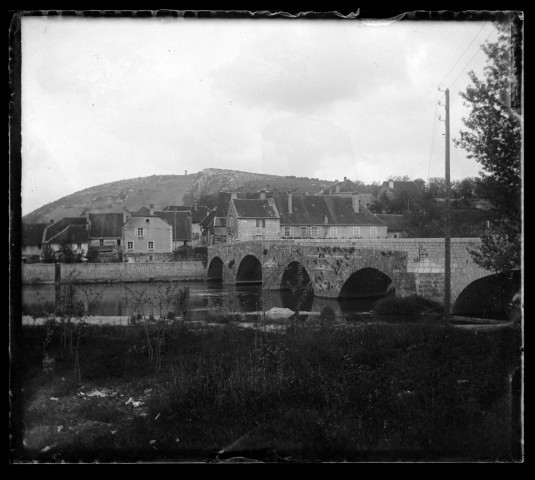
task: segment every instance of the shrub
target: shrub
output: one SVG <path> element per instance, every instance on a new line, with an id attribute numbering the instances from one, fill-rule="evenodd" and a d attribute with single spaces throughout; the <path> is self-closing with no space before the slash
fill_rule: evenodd
<path id="1" fill-rule="evenodd" d="M 441 304 L 437 302 L 418 295 L 411 295 L 406 297 L 389 297 L 378 300 L 374 305 L 373 312 L 375 318 L 381 318 L 385 316 L 395 316 L 407 321 L 413 321 L 415 316 L 419 316 L 426 313 L 437 313 L 443 308 Z"/>

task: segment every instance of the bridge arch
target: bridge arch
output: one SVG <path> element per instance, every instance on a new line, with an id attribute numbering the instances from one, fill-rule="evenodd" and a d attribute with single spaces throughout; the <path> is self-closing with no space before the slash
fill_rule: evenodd
<path id="1" fill-rule="evenodd" d="M 262 265 L 256 256 L 252 255 L 245 255 L 241 261 L 240 261 L 236 276 L 236 284 L 262 284 Z"/>
<path id="2" fill-rule="evenodd" d="M 359 299 L 383 297 L 395 293 L 394 283 L 390 276 L 375 268 L 367 267 L 352 273 L 343 284 L 338 299 Z"/>
<path id="3" fill-rule="evenodd" d="M 514 270 L 512 271 L 489 275 L 478 279 L 470 283 L 461 291 L 454 304 L 452 310 L 452 315 L 501 320 L 508 320 L 512 313 L 511 308 L 511 302 L 515 296 L 520 290 L 521 286 L 521 275 L 520 270 Z"/>
<path id="4" fill-rule="evenodd" d="M 207 281 L 223 281 L 223 261 L 220 257 L 216 256 L 211 261 L 208 268 L 207 273 Z"/>

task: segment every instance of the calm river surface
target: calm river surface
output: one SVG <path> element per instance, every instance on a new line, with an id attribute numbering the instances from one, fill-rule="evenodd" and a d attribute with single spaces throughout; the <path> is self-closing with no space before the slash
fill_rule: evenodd
<path id="1" fill-rule="evenodd" d="M 193 320 L 203 320 L 207 312 L 215 310 L 222 313 L 241 312 L 241 313 L 268 310 L 274 307 L 295 309 L 295 300 L 289 291 L 263 291 L 259 285 L 224 285 L 220 283 L 204 282 L 178 282 L 179 287 L 189 287 L 188 316 Z M 162 306 L 159 300 L 168 282 L 155 282 L 151 283 L 113 284 L 82 284 L 76 285 L 77 298 L 83 302 L 86 312 L 91 315 L 114 316 L 130 316 L 137 307 L 132 306 L 132 299 L 139 300 L 145 315 L 153 314 L 158 317 L 170 310 L 167 306 Z M 364 319 L 371 310 L 376 299 L 344 300 L 342 301 L 318 298 L 310 296 L 301 303 L 300 312 L 320 312 L 326 307 L 330 307 L 338 315 L 343 315 L 349 320 Z M 41 308 L 54 302 L 54 285 L 25 285 L 22 289 L 22 308 L 26 312 Z"/>

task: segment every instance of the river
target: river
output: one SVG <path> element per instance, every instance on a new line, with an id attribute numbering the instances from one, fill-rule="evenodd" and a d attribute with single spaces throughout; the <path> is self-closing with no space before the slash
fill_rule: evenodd
<path id="1" fill-rule="evenodd" d="M 174 282 L 178 288 L 189 287 L 190 295 L 187 303 L 188 317 L 193 320 L 204 320 L 207 312 L 234 313 L 242 313 L 268 310 L 274 307 L 295 309 L 296 303 L 295 297 L 288 291 L 263 291 L 259 285 L 226 285 L 216 282 Z M 145 315 L 153 314 L 157 318 L 171 309 L 160 300 L 166 296 L 164 292 L 169 282 L 152 282 L 150 283 L 110 284 L 79 284 L 75 286 L 76 298 L 81 301 L 87 314 L 102 316 L 129 316 L 141 309 Z M 378 299 L 341 300 L 317 298 L 310 294 L 301 301 L 299 311 L 321 313 L 328 306 L 338 315 L 342 315 L 348 320 L 359 320 L 369 318 L 374 302 Z M 53 304 L 55 296 L 54 285 L 24 285 L 22 289 L 22 306 L 25 313 L 38 311 Z"/>

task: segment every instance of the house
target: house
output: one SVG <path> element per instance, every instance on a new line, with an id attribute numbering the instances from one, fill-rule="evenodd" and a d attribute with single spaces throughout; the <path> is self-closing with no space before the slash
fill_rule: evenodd
<path id="1" fill-rule="evenodd" d="M 42 252 L 43 235 L 44 231 L 48 224 L 44 223 L 30 223 L 32 224 L 23 223 L 22 226 L 21 244 L 22 248 L 21 257 L 23 262 L 34 261 L 40 260 Z"/>
<path id="2" fill-rule="evenodd" d="M 167 222 L 172 227 L 172 251 L 176 250 L 180 246 L 192 246 L 192 215 L 190 211 L 183 211 L 173 210 L 171 211 L 154 211 L 153 214 Z"/>
<path id="3" fill-rule="evenodd" d="M 280 224 L 280 219 L 276 204 L 272 196 L 266 196 L 266 191 L 261 191 L 259 199 L 239 199 L 234 193 L 231 197 L 228 209 L 226 222 L 227 228 L 227 242 L 231 243 L 237 241 L 260 240 L 274 240 L 279 238 Z"/>
<path id="4" fill-rule="evenodd" d="M 155 215 L 153 210 L 149 208 L 149 215 L 127 215 L 126 221 L 123 225 L 123 237 L 122 241 L 123 253 L 123 261 L 130 262 L 142 262 L 167 261 L 171 259 L 173 250 L 173 227 L 163 219 Z"/>
<path id="5" fill-rule="evenodd" d="M 407 201 L 407 207 L 410 211 L 410 201 L 414 201 L 419 200 L 423 197 L 423 193 L 416 183 L 413 181 L 395 181 L 390 179 L 382 184 L 377 194 L 377 201 L 383 201 L 388 200 L 390 203 L 396 200 Z"/>
<path id="6" fill-rule="evenodd" d="M 86 217 L 68 217 L 61 219 L 57 222 L 50 223 L 45 229 L 43 233 L 43 245 L 49 245 L 54 252 L 58 252 L 63 247 L 68 247 L 75 254 L 83 256 L 88 252 L 88 232 L 87 228 Z"/>
<path id="7" fill-rule="evenodd" d="M 386 223 L 388 228 L 387 233 L 387 238 L 407 238 L 409 235 L 409 229 L 408 220 L 406 216 L 401 214 L 376 214 L 377 217 L 385 223 Z"/>
<path id="8" fill-rule="evenodd" d="M 199 224 L 201 229 L 201 244 L 210 245 L 221 243 L 226 243 L 227 239 L 227 232 L 226 223 L 228 210 L 231 198 L 238 198 L 238 194 L 231 192 L 219 192 L 218 202 L 216 206 Z"/>
<path id="9" fill-rule="evenodd" d="M 376 201 L 376 197 L 372 194 L 366 191 L 364 187 L 358 185 L 350 180 L 345 176 L 343 182 L 336 182 L 320 192 L 318 195 L 327 195 L 351 198 L 354 193 L 358 193 L 361 204 L 368 208 Z"/>
<path id="10" fill-rule="evenodd" d="M 89 255 L 91 261 L 102 262 L 122 262 L 122 228 L 127 215 L 125 208 L 122 213 L 87 213 L 86 216 L 88 229 Z"/>
<path id="11" fill-rule="evenodd" d="M 327 238 L 340 239 L 363 238 L 387 238 L 387 225 L 360 203 L 359 195 L 355 193 L 350 197 L 330 195 L 306 196 L 294 196 L 291 192 L 286 195 L 277 197 L 276 203 L 280 216 L 280 238 Z"/>
<path id="12" fill-rule="evenodd" d="M 170 205 L 164 208 L 163 211 L 180 211 L 185 212 L 189 211 L 191 216 L 191 227 L 192 225 L 191 244 L 193 246 L 198 246 L 201 242 L 200 238 L 201 236 L 201 227 L 200 223 L 211 211 L 208 207 L 204 206 L 198 206 L 196 203 L 192 206 L 180 206 Z"/>

